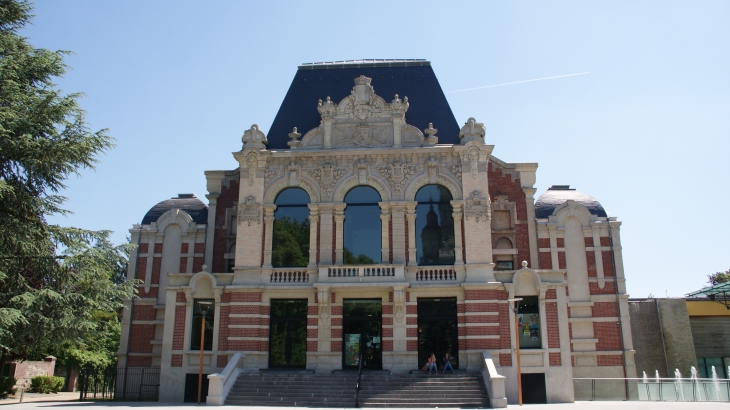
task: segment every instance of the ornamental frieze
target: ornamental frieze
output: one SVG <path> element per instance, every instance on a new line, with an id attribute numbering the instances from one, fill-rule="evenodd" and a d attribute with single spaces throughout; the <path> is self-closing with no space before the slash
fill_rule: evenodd
<path id="1" fill-rule="evenodd" d="M 394 192 L 402 193 L 403 188 L 410 178 L 410 177 L 414 175 L 417 169 L 417 166 L 400 163 L 393 163 L 383 167 L 376 167 L 379 173 L 387 180 Z"/>
<path id="2" fill-rule="evenodd" d="M 327 164 L 326 164 L 318 168 L 310 169 L 304 169 L 304 171 L 311 175 L 317 182 L 325 193 L 329 195 L 332 195 L 332 190 L 340 179 L 348 172 L 348 168 L 340 168 Z"/>
<path id="3" fill-rule="evenodd" d="M 250 226 L 252 222 L 259 224 L 261 223 L 261 204 L 256 201 L 254 195 L 248 195 L 243 203 L 239 204 L 238 213 L 238 222 L 240 223 L 247 222 L 248 226 Z"/>
<path id="4" fill-rule="evenodd" d="M 486 198 L 479 190 L 474 190 L 471 194 L 469 198 L 465 200 L 465 210 L 464 214 L 467 221 L 473 216 L 477 222 L 484 221 L 489 221 L 491 216 L 490 207 L 490 202 L 488 194 Z"/>

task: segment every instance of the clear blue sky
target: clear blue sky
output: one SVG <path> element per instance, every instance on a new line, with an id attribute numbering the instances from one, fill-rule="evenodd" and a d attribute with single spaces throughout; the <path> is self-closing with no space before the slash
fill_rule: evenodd
<path id="1" fill-rule="evenodd" d="M 446 94 L 459 123 L 472 116 L 487 125 L 487 143 L 495 145 L 494 156 L 509 162 L 538 162 L 538 195 L 552 184 L 568 184 L 596 197 L 611 215 L 623 220 L 624 263 L 631 297 L 678 296 L 703 286 L 706 274 L 730 268 L 730 197 L 728 187 L 730 136 L 730 1 L 483 2 L 303 1 L 280 2 L 102 1 L 37 1 L 34 24 L 23 32 L 35 46 L 74 51 L 67 61 L 73 69 L 57 83 L 66 92 L 86 92 L 82 104 L 94 129 L 109 128 L 119 146 L 102 157 L 98 168 L 68 182 L 66 206 L 76 214 L 68 218 L 52 218 L 53 222 L 93 229 L 112 229 L 119 244 L 153 204 L 182 192 L 205 196 L 204 170 L 236 168 L 231 152 L 240 150 L 242 132 L 255 122 L 267 132 L 300 63 L 363 58 L 429 58 L 445 92 L 449 91 L 582 72 L 591 74 Z"/>

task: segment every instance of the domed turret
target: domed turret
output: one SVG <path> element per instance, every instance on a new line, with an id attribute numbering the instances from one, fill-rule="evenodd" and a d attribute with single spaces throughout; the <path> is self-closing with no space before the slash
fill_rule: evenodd
<path id="1" fill-rule="evenodd" d="M 569 185 L 554 185 L 538 198 L 535 204 L 535 214 L 536 218 L 547 218 L 552 215 L 555 209 L 568 200 L 572 200 L 584 206 L 594 215 L 600 217 L 607 217 L 607 213 L 599 202 L 593 197 L 575 189 L 571 189 Z"/>
<path id="2" fill-rule="evenodd" d="M 193 194 L 178 194 L 178 198 L 173 198 L 160 202 L 148 211 L 141 222 L 143 225 L 155 222 L 166 212 L 172 209 L 179 209 L 188 213 L 196 224 L 207 224 L 208 210 L 208 206 L 201 201 L 198 197 Z"/>

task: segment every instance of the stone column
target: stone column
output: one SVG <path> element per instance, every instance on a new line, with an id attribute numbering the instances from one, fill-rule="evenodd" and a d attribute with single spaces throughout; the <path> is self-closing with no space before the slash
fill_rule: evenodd
<path id="1" fill-rule="evenodd" d="M 209 193 L 206 197 L 209 201 L 209 205 L 206 232 L 206 244 L 204 258 L 204 262 L 212 271 L 213 265 L 213 255 L 215 227 L 215 222 L 217 206 L 217 200 L 222 190 L 222 182 L 225 176 L 224 171 L 206 171 L 207 189 Z"/>
<path id="2" fill-rule="evenodd" d="M 276 205 L 272 204 L 264 205 L 264 221 L 265 225 L 264 244 L 264 256 L 263 267 L 268 268 L 272 267 L 271 261 L 272 257 L 272 241 L 273 233 L 274 213 L 276 209 Z"/>
<path id="3" fill-rule="evenodd" d="M 223 288 L 213 288 L 214 302 L 214 318 L 213 341 L 212 339 L 213 347 L 212 351 L 213 353 L 213 357 L 211 360 L 210 367 L 213 368 L 217 367 L 217 354 L 219 342 L 220 312 L 221 296 L 223 292 Z"/>
<path id="4" fill-rule="evenodd" d="M 454 223 L 455 249 L 455 260 L 454 265 L 464 265 L 463 255 L 462 228 L 463 215 L 462 213 L 463 201 L 450 201 L 452 208 L 452 215 Z"/>
<path id="5" fill-rule="evenodd" d="M 310 245 L 309 250 L 309 259 L 308 268 L 315 268 L 317 265 L 317 256 L 318 246 L 317 235 L 319 228 L 319 213 L 318 215 L 319 208 L 317 204 L 307 204 L 310 211 L 309 219 L 310 223 L 310 236 L 309 241 Z"/>
<path id="6" fill-rule="evenodd" d="M 381 263 L 385 264 L 390 262 L 390 246 L 389 223 L 391 218 L 390 211 L 391 213 L 390 205 L 385 202 L 380 202 L 381 216 Z"/>
<path id="7" fill-rule="evenodd" d="M 535 217 L 534 200 L 535 188 L 523 188 L 523 192 L 525 193 L 526 209 L 527 213 L 528 235 L 530 254 L 530 267 L 537 270 L 539 257 L 537 239 L 537 235 Z"/>
<path id="8" fill-rule="evenodd" d="M 416 212 L 417 202 L 414 202 L 406 204 L 408 225 L 408 230 L 407 234 L 409 239 L 408 249 L 408 253 L 409 259 L 408 266 L 417 266 L 416 243 Z"/>
<path id="9" fill-rule="evenodd" d="M 393 255 L 392 264 L 405 264 L 407 250 L 405 249 L 405 245 L 407 232 L 405 232 L 405 207 L 400 203 L 391 203 L 392 236 L 393 248 Z"/>
<path id="10" fill-rule="evenodd" d="M 347 204 L 337 204 L 334 209 L 335 231 L 335 264 L 339 265 L 343 265 L 343 224 L 345 219 L 344 212 Z"/>
<path id="11" fill-rule="evenodd" d="M 333 228 L 334 230 L 333 220 L 334 204 L 319 204 L 320 243 L 319 251 L 320 253 L 320 265 L 332 265 L 334 262 L 332 256 L 332 250 L 335 244 L 333 242 L 332 238 Z"/>
<path id="12" fill-rule="evenodd" d="M 323 147 L 325 149 L 332 149 L 332 138 L 333 124 L 334 120 L 330 118 L 322 118 L 322 122 L 324 126 Z"/>
<path id="13" fill-rule="evenodd" d="M 605 285 L 605 273 L 603 269 L 602 253 L 601 250 L 602 248 L 600 240 L 601 232 L 601 224 L 591 223 L 594 253 L 596 272 L 598 283 L 599 288 L 603 288 Z"/>

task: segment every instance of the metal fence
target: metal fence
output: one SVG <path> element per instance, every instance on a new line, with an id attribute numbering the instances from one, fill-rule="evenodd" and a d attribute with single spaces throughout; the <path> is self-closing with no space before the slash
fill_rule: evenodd
<path id="1" fill-rule="evenodd" d="M 617 401 L 624 400 L 647 401 L 666 401 L 689 402 L 697 401 L 720 402 L 730 402 L 730 379 L 708 378 L 573 378 L 575 401 Z"/>
<path id="2" fill-rule="evenodd" d="M 79 379 L 80 400 L 106 400 L 129 401 L 158 401 L 159 395 L 160 367 L 114 367 L 105 369 L 85 368 L 81 373 Z"/>

